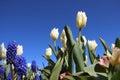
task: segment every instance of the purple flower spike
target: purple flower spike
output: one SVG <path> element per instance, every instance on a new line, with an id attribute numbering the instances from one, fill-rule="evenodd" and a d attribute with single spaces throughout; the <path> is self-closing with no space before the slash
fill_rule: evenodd
<path id="1" fill-rule="evenodd" d="M 9 63 L 13 63 L 16 55 L 17 46 L 15 41 L 10 41 L 12 42 L 9 42 L 7 50 L 7 62 Z"/>
<path id="2" fill-rule="evenodd" d="M 4 70 L 5 70 L 3 66 L 0 65 L 0 77 L 4 79 Z"/>
<path id="3" fill-rule="evenodd" d="M 35 80 L 40 80 L 39 75 L 37 73 L 35 76 Z"/>
<path id="4" fill-rule="evenodd" d="M 9 72 L 7 78 L 7 80 L 12 80 L 12 77 L 11 72 Z"/>
<path id="5" fill-rule="evenodd" d="M 37 72 L 37 68 L 36 61 L 33 60 L 31 66 L 32 71 L 36 73 Z"/>
<path id="6" fill-rule="evenodd" d="M 27 71 L 27 66 L 25 58 L 21 56 L 16 56 L 15 59 L 14 63 L 14 67 L 15 73 L 16 71 L 18 75 L 21 76 L 25 75 Z"/>

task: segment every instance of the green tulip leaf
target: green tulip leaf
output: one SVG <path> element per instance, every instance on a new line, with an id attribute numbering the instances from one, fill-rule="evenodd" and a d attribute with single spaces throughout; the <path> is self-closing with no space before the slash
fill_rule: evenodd
<path id="1" fill-rule="evenodd" d="M 57 60 L 58 58 L 58 54 L 55 48 L 56 47 L 54 47 L 50 44 L 48 44 L 49 46 L 52 50 L 56 58 Z"/>
<path id="2" fill-rule="evenodd" d="M 73 54 L 73 58 L 75 63 L 76 68 L 76 72 L 82 71 L 83 67 L 85 67 L 83 56 L 83 52 L 84 52 L 82 49 L 80 44 L 75 43 L 74 39 L 73 38 L 71 29 L 67 26 L 64 27 L 64 29 L 66 34 L 67 40 L 67 44 L 69 52 L 71 49 L 72 49 L 71 53 L 72 52 L 71 54 Z M 74 45 L 73 50 L 72 47 L 74 44 L 75 46 Z"/>
<path id="3" fill-rule="evenodd" d="M 46 59 L 48 61 L 48 65 L 49 64 L 54 66 L 55 64 L 55 62 L 51 59 L 47 59 L 47 57 L 43 55 L 41 56 Z"/>
<path id="4" fill-rule="evenodd" d="M 120 71 L 116 71 L 118 72 L 115 72 L 112 76 L 111 80 L 120 80 Z"/>
<path id="5" fill-rule="evenodd" d="M 91 51 L 90 50 L 88 46 L 88 51 L 91 64 L 93 64 L 95 59 L 96 59 L 96 57 L 95 52 Z"/>
<path id="6" fill-rule="evenodd" d="M 60 72 L 62 68 L 63 62 L 63 58 L 59 58 L 52 71 L 52 73 L 50 77 L 50 80 L 58 80 L 60 73 Z"/>
<path id="7" fill-rule="evenodd" d="M 84 70 L 84 72 L 88 73 L 90 76 L 97 76 L 97 74 L 105 75 L 105 74 L 101 74 L 101 73 L 106 73 L 104 68 L 99 65 L 97 63 L 90 66 L 89 67 L 86 67 L 83 69 Z M 100 68 L 100 69 L 99 68 Z M 99 70 L 98 69 L 99 69 Z"/>
<path id="8" fill-rule="evenodd" d="M 104 48 L 107 53 L 107 50 L 111 53 L 110 49 L 106 43 L 102 38 L 99 38 L 99 39 L 104 47 Z"/>

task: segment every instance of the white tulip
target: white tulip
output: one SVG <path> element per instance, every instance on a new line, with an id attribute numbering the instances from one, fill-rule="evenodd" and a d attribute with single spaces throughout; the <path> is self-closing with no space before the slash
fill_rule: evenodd
<path id="1" fill-rule="evenodd" d="M 86 14 L 84 13 L 86 12 L 78 11 L 76 18 L 76 24 L 78 28 L 82 28 L 86 26 L 87 18 Z"/>
<path id="2" fill-rule="evenodd" d="M 120 49 L 116 47 L 114 48 L 113 48 L 112 52 L 112 56 L 108 51 L 107 54 L 108 58 L 109 57 L 110 62 L 112 65 L 113 66 L 118 65 L 116 64 L 120 64 Z"/>
<path id="3" fill-rule="evenodd" d="M 17 48 L 17 55 L 22 55 L 23 53 L 23 46 L 22 45 L 18 45 Z"/>
<path id="4" fill-rule="evenodd" d="M 60 39 L 62 43 L 64 48 L 67 48 L 67 44 L 66 46 L 67 40 L 66 34 L 64 30 L 65 29 L 63 29 Z"/>
<path id="5" fill-rule="evenodd" d="M 3 42 L 0 46 L 0 59 L 2 59 L 6 58 L 6 51 L 7 51 L 5 47 L 4 48 L 4 44 Z"/>
<path id="6" fill-rule="evenodd" d="M 89 39 L 88 41 L 88 46 L 90 51 L 94 51 L 96 48 L 98 44 L 97 44 L 95 40 L 90 41 Z"/>
<path id="7" fill-rule="evenodd" d="M 31 63 L 27 63 L 27 67 L 30 68 L 31 67 Z"/>
<path id="8" fill-rule="evenodd" d="M 51 48 L 47 48 L 46 51 L 46 56 L 49 60 L 50 56 L 51 58 L 52 52 Z"/>
<path id="9" fill-rule="evenodd" d="M 51 31 L 50 35 L 53 41 L 57 40 L 59 35 L 58 28 L 53 28 Z"/>
<path id="10" fill-rule="evenodd" d="M 63 29 L 60 39 L 63 44 L 66 44 L 67 40 L 66 34 L 64 30 L 65 29 Z"/>
<path id="11" fill-rule="evenodd" d="M 112 43 L 112 47 L 111 45 L 112 51 L 114 47 L 115 49 L 115 44 Z"/>

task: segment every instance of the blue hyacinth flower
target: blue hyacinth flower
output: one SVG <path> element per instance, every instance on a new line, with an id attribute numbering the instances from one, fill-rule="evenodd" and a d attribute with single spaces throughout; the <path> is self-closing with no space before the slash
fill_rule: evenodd
<path id="1" fill-rule="evenodd" d="M 31 70 L 36 73 L 37 71 L 37 67 L 36 62 L 37 61 L 33 60 L 31 66 Z"/>
<path id="2" fill-rule="evenodd" d="M 27 72 L 27 66 L 25 58 L 22 56 L 16 56 L 15 58 L 14 65 L 14 69 L 16 73 L 20 76 L 22 76 L 26 74 Z"/>
<path id="3" fill-rule="evenodd" d="M 0 77 L 4 79 L 4 71 L 5 71 L 4 67 L 0 65 Z"/>
<path id="4" fill-rule="evenodd" d="M 7 50 L 7 55 L 6 53 L 7 59 L 8 64 L 9 63 L 13 63 L 16 55 L 17 47 L 16 42 L 14 41 L 10 41 L 12 42 L 9 42 Z"/>

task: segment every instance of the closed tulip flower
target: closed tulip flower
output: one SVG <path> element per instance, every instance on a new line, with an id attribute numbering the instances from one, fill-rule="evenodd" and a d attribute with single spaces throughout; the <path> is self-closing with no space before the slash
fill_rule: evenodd
<path id="1" fill-rule="evenodd" d="M 27 67 L 30 68 L 31 67 L 31 63 L 27 63 Z"/>
<path id="2" fill-rule="evenodd" d="M 115 44 L 112 43 L 112 47 L 111 45 L 112 51 L 114 47 L 115 49 Z"/>
<path id="3" fill-rule="evenodd" d="M 17 48 L 17 55 L 22 55 L 23 53 L 23 46 L 22 45 L 18 45 Z"/>
<path id="4" fill-rule="evenodd" d="M 64 48 L 67 48 L 66 41 L 67 43 L 67 38 L 64 30 L 63 29 L 60 39 L 62 43 Z"/>
<path id="5" fill-rule="evenodd" d="M 46 57 L 49 59 L 52 54 L 52 52 L 51 48 L 47 48 L 46 51 Z"/>
<path id="6" fill-rule="evenodd" d="M 98 44 L 97 44 L 95 40 L 90 41 L 89 39 L 88 41 L 88 46 L 90 51 L 94 51 L 96 48 Z"/>
<path id="7" fill-rule="evenodd" d="M 116 64 L 120 64 L 120 49 L 116 47 L 112 49 L 112 56 L 107 50 L 107 55 L 109 58 L 110 62 L 112 65 L 113 66 L 118 65 Z"/>
<path id="8" fill-rule="evenodd" d="M 76 24 L 79 29 L 80 29 L 86 26 L 87 18 L 86 14 L 84 13 L 86 12 L 78 11 L 76 18 Z"/>
<path id="9" fill-rule="evenodd" d="M 53 28 L 50 34 L 51 37 L 53 41 L 57 40 L 59 35 L 58 28 Z"/>
<path id="10" fill-rule="evenodd" d="M 4 44 L 3 42 L 0 46 L 0 59 L 2 59 L 6 58 L 6 51 L 7 51 L 5 47 L 4 48 Z"/>

